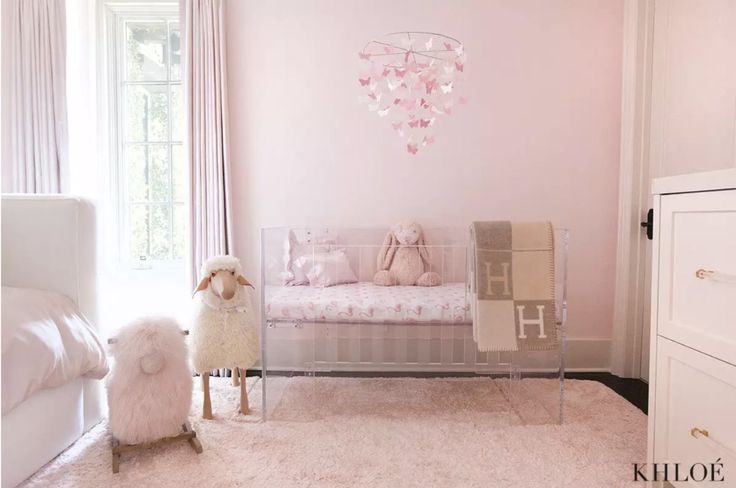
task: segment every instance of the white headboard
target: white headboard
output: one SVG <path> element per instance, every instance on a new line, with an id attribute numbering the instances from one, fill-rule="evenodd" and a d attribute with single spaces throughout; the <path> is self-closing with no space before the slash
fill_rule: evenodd
<path id="1" fill-rule="evenodd" d="M 55 291 L 68 296 L 78 304 L 80 310 L 93 325 L 97 326 L 96 287 L 96 239 L 94 207 L 91 203 L 72 196 L 62 195 L 2 195 L 2 285 Z"/>

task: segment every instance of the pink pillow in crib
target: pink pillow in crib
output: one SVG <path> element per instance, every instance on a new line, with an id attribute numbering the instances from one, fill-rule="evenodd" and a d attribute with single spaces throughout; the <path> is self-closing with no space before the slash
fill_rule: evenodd
<path id="1" fill-rule="evenodd" d="M 314 253 L 302 258 L 304 269 L 308 270 L 306 273 L 310 286 L 321 287 L 327 287 L 341 284 L 354 283 L 359 280 L 351 268 L 347 254 L 344 248 L 338 248 L 329 250 L 325 252 Z"/>

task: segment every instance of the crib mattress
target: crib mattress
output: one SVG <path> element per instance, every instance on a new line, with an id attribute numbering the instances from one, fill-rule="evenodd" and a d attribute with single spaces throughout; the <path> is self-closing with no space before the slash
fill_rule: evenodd
<path id="1" fill-rule="evenodd" d="M 397 286 L 391 287 L 377 286 L 370 282 L 355 283 L 323 288 L 304 286 L 268 286 L 266 292 L 266 315 L 268 319 L 280 321 L 299 320 L 311 322 L 359 322 L 382 323 L 447 323 L 470 324 L 469 304 L 466 297 L 465 283 L 448 283 L 435 287 Z"/>

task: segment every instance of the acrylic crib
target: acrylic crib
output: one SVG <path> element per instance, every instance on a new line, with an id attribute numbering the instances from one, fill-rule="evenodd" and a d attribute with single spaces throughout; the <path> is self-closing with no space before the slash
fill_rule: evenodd
<path id="1" fill-rule="evenodd" d="M 275 418 L 289 379 L 294 376 L 349 375 L 372 376 L 486 376 L 493 380 L 488 387 L 500 389 L 507 407 L 524 423 L 562 423 L 564 416 L 564 385 L 568 230 L 555 228 L 555 293 L 559 344 L 551 351 L 479 352 L 473 339 L 467 279 L 468 247 L 468 228 L 425 229 L 432 269 L 442 277 L 442 285 L 437 287 L 380 287 L 373 284 L 377 256 L 387 229 L 310 228 L 268 228 L 261 231 L 261 329 L 262 405 L 263 419 Z M 288 286 L 283 285 L 284 245 L 291 230 L 303 248 L 314 255 L 327 246 L 344 250 L 359 282 L 326 287 Z M 559 382 L 552 392 L 542 398 L 530 394 L 525 381 L 551 377 Z M 318 416 L 320 399 L 315 397 L 314 413 Z"/>

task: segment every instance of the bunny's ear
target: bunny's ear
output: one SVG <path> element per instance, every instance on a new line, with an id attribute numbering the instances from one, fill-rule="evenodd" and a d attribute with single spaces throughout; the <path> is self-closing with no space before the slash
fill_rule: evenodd
<path id="1" fill-rule="evenodd" d="M 394 235 L 393 231 L 390 231 L 386 236 L 377 258 L 377 266 L 378 270 L 388 270 L 390 267 L 397 249 L 398 242 Z"/>
<path id="2" fill-rule="evenodd" d="M 430 261 L 429 250 L 427 247 L 425 238 L 423 230 L 420 230 L 419 237 L 417 241 L 417 245 L 420 256 L 423 262 L 426 269 L 429 269 L 430 265 Z"/>

